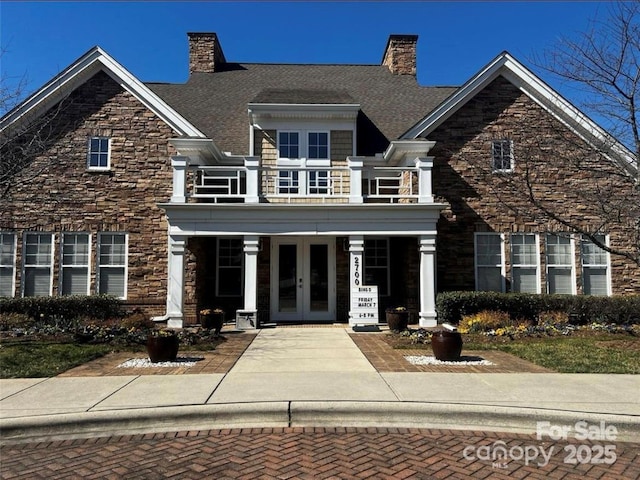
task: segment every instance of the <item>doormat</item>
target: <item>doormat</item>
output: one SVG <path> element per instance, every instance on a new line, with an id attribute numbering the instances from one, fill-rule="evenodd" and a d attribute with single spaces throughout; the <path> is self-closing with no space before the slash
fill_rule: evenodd
<path id="1" fill-rule="evenodd" d="M 403 356 L 410 363 L 414 365 L 426 365 L 461 366 L 490 366 L 495 365 L 494 363 L 477 356 L 461 356 L 459 361 L 444 361 L 438 360 L 433 356 Z"/>
<path id="2" fill-rule="evenodd" d="M 195 366 L 198 361 L 204 360 L 204 357 L 177 357 L 175 361 L 160 362 L 152 363 L 149 358 L 140 358 L 130 359 L 118 365 L 117 368 L 161 368 L 190 367 Z"/>

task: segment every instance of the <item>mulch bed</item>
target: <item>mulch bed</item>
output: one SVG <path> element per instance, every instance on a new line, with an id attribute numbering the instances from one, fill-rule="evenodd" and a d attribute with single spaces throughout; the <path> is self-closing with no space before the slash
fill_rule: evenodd
<path id="1" fill-rule="evenodd" d="M 426 372 L 469 373 L 548 373 L 553 371 L 529 362 L 507 353 L 493 350 L 474 351 L 465 349 L 463 344 L 462 357 L 479 358 L 490 361 L 495 365 L 413 365 L 406 360 L 404 356 L 434 356 L 430 344 L 419 344 L 411 345 L 407 338 L 386 332 L 382 333 L 350 333 L 350 336 L 376 370 L 380 372 Z"/>

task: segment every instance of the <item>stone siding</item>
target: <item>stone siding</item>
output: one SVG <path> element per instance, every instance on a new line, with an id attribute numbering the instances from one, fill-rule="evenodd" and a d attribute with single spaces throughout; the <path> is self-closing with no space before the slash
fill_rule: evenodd
<path id="1" fill-rule="evenodd" d="M 535 194 L 544 198 L 544 203 L 592 232 L 599 224 L 598 206 L 594 196 L 589 199 L 588 193 L 595 180 L 608 195 L 616 195 L 619 191 L 614 167 L 505 79 L 501 76 L 428 136 L 437 143 L 431 152 L 434 156 L 434 194 L 438 200 L 447 202 L 450 206 L 441 216 L 438 226 L 438 290 L 473 290 L 475 286 L 474 255 L 474 232 L 492 232 L 508 234 L 514 232 L 559 233 L 566 232 L 567 228 L 547 216 L 536 214 L 525 198 L 524 171 L 529 172 Z M 640 271 L 636 265 L 620 256 L 611 255 L 613 294 L 640 293 Z M 507 173 L 491 173 L 491 141 L 503 138 L 514 140 L 515 171 Z M 631 247 L 624 225 L 609 227 L 610 246 L 622 249 Z M 542 276 L 542 291 L 545 292 L 545 260 L 544 241 L 541 241 L 540 263 Z M 576 247 L 577 292 L 582 293 L 579 251 Z M 509 257 L 507 247 L 506 262 L 510 274 Z"/>
<path id="2" fill-rule="evenodd" d="M 53 284 L 54 295 L 58 294 L 60 286 L 60 258 L 62 232 L 86 232 L 91 234 L 91 293 L 96 293 L 96 260 L 98 232 L 126 232 L 128 236 L 128 300 L 133 304 L 138 303 L 155 314 L 163 314 L 166 300 L 167 256 L 167 225 L 164 213 L 156 203 L 168 201 L 171 195 L 172 174 L 169 156 L 175 154 L 166 140 L 176 135 L 170 128 L 102 71 L 96 75 L 72 94 L 58 115 L 57 124 L 65 127 L 52 133 L 55 141 L 49 150 L 38 158 L 16 179 L 17 183 L 0 202 L 0 230 L 17 232 L 18 238 L 16 295 L 20 297 L 23 231 L 55 232 Z M 105 172 L 87 170 L 88 143 L 91 136 L 105 136 L 111 139 L 110 170 Z"/>

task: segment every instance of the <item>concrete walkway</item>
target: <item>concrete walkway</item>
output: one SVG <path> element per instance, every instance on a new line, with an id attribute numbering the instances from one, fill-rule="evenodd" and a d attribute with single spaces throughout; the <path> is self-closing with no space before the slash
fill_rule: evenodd
<path id="1" fill-rule="evenodd" d="M 640 375 L 554 374 L 533 373 L 515 374 L 443 373 L 378 373 L 342 328 L 277 328 L 262 330 L 228 374 L 77 377 L 0 380 L 0 414 L 1 442 L 26 440 L 184 430 L 202 430 L 216 428 L 316 426 L 392 426 L 481 430 L 535 433 L 537 422 L 573 427 L 579 420 L 598 427 L 602 422 L 617 427 L 619 440 L 640 441 Z"/>

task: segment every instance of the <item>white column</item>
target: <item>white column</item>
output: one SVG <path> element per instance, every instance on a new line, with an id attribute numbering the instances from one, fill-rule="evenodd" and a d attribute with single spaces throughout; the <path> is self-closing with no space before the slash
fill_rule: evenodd
<path id="1" fill-rule="evenodd" d="M 186 174 L 189 162 L 189 157 L 183 156 L 171 156 L 171 163 L 173 170 L 173 188 L 172 192 L 171 203 L 182 203 L 186 202 L 187 187 L 186 186 Z"/>
<path id="2" fill-rule="evenodd" d="M 350 190 L 349 203 L 363 203 L 362 188 L 363 158 L 359 157 L 347 157 L 347 163 L 350 170 Z"/>
<path id="3" fill-rule="evenodd" d="M 432 172 L 434 157 L 425 157 L 423 158 L 416 158 L 415 163 L 416 167 L 418 170 L 418 203 L 433 203 L 432 184 Z"/>
<path id="4" fill-rule="evenodd" d="M 245 236 L 244 239 L 244 298 L 244 310 L 251 311 L 257 311 L 257 292 L 258 268 L 259 236 Z"/>
<path id="5" fill-rule="evenodd" d="M 436 298 L 436 275 L 435 266 L 436 244 L 436 234 L 429 234 L 419 236 L 420 266 L 420 301 L 419 324 L 422 327 L 433 327 L 437 325 L 435 302 Z"/>
<path id="6" fill-rule="evenodd" d="M 246 192 L 245 203 L 259 203 L 259 157 L 245 157 L 244 162 L 246 170 Z"/>
<path id="7" fill-rule="evenodd" d="M 349 287 L 349 292 L 350 296 L 349 305 L 353 305 L 354 299 L 354 288 L 364 285 L 364 266 L 363 262 L 364 244 L 364 236 L 360 235 L 353 235 L 349 237 L 350 276 Z M 352 325 L 359 323 L 352 315 L 350 310 L 349 317 L 349 324 Z"/>
<path id="8" fill-rule="evenodd" d="M 183 328 L 184 274 L 186 237 L 179 235 L 170 235 L 169 240 L 168 284 L 167 287 L 167 305 L 166 309 L 167 315 L 167 326 L 173 328 Z"/>

